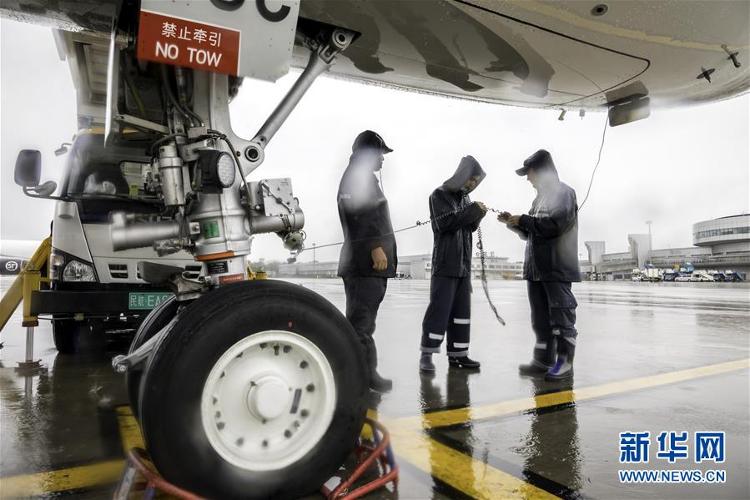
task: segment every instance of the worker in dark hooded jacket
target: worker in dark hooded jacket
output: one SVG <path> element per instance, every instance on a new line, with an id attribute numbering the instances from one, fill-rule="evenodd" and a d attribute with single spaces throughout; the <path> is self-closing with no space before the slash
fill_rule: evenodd
<path id="1" fill-rule="evenodd" d="M 497 218 L 527 242 L 524 265 L 524 272 L 531 311 L 532 328 L 536 337 L 532 362 L 518 366 L 522 375 L 543 376 L 549 380 L 570 379 L 573 375 L 573 362 L 578 333 L 575 327 L 577 303 L 572 291 L 571 283 L 580 281 L 578 253 L 577 204 L 575 191 L 559 180 L 558 174 L 550 153 L 545 150 L 539 150 L 524 161 L 523 167 L 515 171 L 520 177 L 525 175 L 537 192 L 528 215 L 511 215 L 504 211 Z"/>
<path id="2" fill-rule="evenodd" d="M 370 389 L 384 393 L 392 388 L 392 381 L 380 376 L 377 371 L 377 352 L 373 337 L 377 313 L 386 291 L 387 279 L 395 277 L 397 266 L 396 243 L 391 222 L 388 203 L 374 173 L 381 170 L 385 154 L 391 152 L 380 135 L 368 130 L 358 135 L 354 142 L 349 163 L 341 179 L 338 194 L 338 210 L 345 241 L 340 254 L 338 274 L 344 280 L 346 299 L 346 316 L 359 336 L 364 346 L 371 374 Z"/>
<path id="3" fill-rule="evenodd" d="M 434 241 L 430 290 L 430 302 L 423 319 L 421 345 L 420 371 L 428 373 L 436 371 L 431 356 L 439 351 L 447 332 L 447 353 L 450 365 L 454 367 L 476 369 L 480 367 L 480 363 L 468 358 L 470 333 L 472 235 L 488 210 L 483 203 L 471 201 L 468 196 L 485 177 L 485 173 L 478 162 L 471 156 L 465 156 L 461 161 L 454 175 L 430 195 L 429 205 Z"/>

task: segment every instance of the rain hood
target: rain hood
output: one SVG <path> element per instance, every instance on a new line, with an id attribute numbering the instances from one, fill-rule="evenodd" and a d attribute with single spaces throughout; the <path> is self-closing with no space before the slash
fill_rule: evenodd
<path id="1" fill-rule="evenodd" d="M 478 177 L 477 186 L 479 185 L 486 175 L 486 174 L 476 159 L 471 156 L 466 156 L 461 159 L 458 167 L 453 175 L 443 183 L 443 187 L 447 190 L 453 192 L 459 192 L 470 178 L 474 177 Z"/>

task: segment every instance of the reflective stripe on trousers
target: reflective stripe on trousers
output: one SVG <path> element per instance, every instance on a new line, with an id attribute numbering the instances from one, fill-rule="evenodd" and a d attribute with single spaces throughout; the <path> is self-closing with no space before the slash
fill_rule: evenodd
<path id="1" fill-rule="evenodd" d="M 430 302 L 424 316 L 421 346 L 421 351 L 427 353 L 434 353 L 439 352 L 443 340 L 447 335 L 447 352 L 449 356 L 467 356 L 470 337 L 471 286 L 470 277 L 460 278 L 453 278 L 433 276 L 430 285 Z"/>

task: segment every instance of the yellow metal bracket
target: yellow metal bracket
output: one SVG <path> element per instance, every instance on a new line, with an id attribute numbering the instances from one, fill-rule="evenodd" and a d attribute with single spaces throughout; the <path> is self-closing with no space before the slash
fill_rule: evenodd
<path id="1" fill-rule="evenodd" d="M 50 281 L 47 275 L 42 278 L 42 272 L 49 261 L 51 249 L 51 238 L 47 237 L 40 245 L 4 295 L 0 301 L 0 331 L 4 328 L 20 303 L 23 301 L 23 318 L 22 327 L 33 327 L 38 326 L 38 318 L 31 313 L 31 293 L 39 290 L 41 283 Z"/>
<path id="2" fill-rule="evenodd" d="M 248 280 L 264 280 L 268 278 L 266 271 L 262 270 L 254 271 L 249 263 L 246 268 L 246 274 Z"/>

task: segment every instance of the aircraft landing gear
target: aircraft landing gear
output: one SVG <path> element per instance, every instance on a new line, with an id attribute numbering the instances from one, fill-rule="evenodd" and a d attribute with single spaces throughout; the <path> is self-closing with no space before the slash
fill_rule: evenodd
<path id="1" fill-rule="evenodd" d="M 366 415 L 369 374 L 360 340 L 343 315 L 322 297 L 301 287 L 278 281 L 243 281 L 252 235 L 276 232 L 294 256 L 303 248 L 304 216 L 288 179 L 268 179 L 248 183 L 246 177 L 263 162 L 264 149 L 314 81 L 355 38 L 355 32 L 315 23 L 305 23 L 297 30 L 302 44 L 311 51 L 307 67 L 251 141 L 242 140 L 230 132 L 226 76 L 193 70 L 192 87 L 175 72 L 173 85 L 167 70 L 160 87 L 168 98 L 169 133 L 151 143 L 153 180 L 147 186 L 164 201 L 164 214 L 113 213 L 110 231 L 115 250 L 153 246 L 160 255 L 186 249 L 207 266 L 206 275 L 193 280 L 179 268 L 148 262 L 138 263 L 143 281 L 170 287 L 177 299 L 152 312 L 126 355 L 113 358 L 115 371 L 127 374 L 129 396 L 154 464 L 167 481 L 183 489 L 213 498 L 291 498 L 318 490 L 354 450 Z"/>
<path id="2" fill-rule="evenodd" d="M 370 432 L 370 438 L 361 438 L 355 453 L 357 460 L 356 464 L 347 464 L 354 469 L 347 473 L 341 469 L 322 486 L 320 491 L 327 500 L 354 500 L 391 484 L 394 490 L 398 487 L 399 469 L 395 462 L 388 431 L 379 422 L 366 418 L 366 424 Z M 143 491 L 143 498 L 154 498 L 159 491 L 179 500 L 198 500 L 202 497 L 168 482 L 156 471 L 146 451 L 139 448 L 134 448 L 128 451 L 126 465 L 122 478 L 114 494 L 114 500 L 125 500 L 132 497 L 133 490 Z"/>
<path id="3" fill-rule="evenodd" d="M 153 309 L 144 320 L 139 327 L 131 343 L 128 354 L 132 354 L 145 343 L 153 337 L 169 324 L 176 316 L 180 304 L 175 297 L 171 297 L 160 304 Z M 143 363 L 127 371 L 126 376 L 126 384 L 131 408 L 134 415 L 138 418 L 141 386 L 141 381 L 143 373 Z"/>
<path id="4" fill-rule="evenodd" d="M 138 383 L 137 400 L 132 403 L 154 463 L 165 479 L 181 487 L 209 497 L 243 498 L 297 497 L 318 489 L 337 470 L 355 446 L 366 414 L 367 379 L 366 362 L 355 332 L 337 309 L 319 295 L 296 285 L 278 281 L 247 281 L 225 286 L 207 293 L 186 306 L 158 338 L 138 380 L 131 378 L 130 383 Z M 153 324 L 165 321 L 157 310 Z"/>

